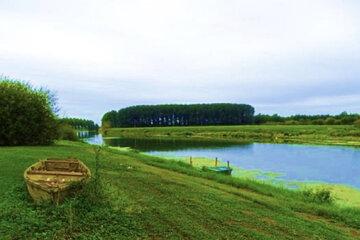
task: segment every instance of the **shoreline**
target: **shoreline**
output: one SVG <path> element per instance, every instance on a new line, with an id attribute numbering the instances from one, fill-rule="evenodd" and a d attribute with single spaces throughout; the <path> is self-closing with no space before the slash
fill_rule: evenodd
<path id="1" fill-rule="evenodd" d="M 360 208 L 360 188 L 345 184 L 337 183 L 330 183 L 319 181 L 300 181 L 281 179 L 281 173 L 273 172 L 267 172 L 260 169 L 243 169 L 233 165 L 229 166 L 234 169 L 232 176 L 233 177 L 241 180 L 242 179 L 255 181 L 261 184 L 265 184 L 280 188 L 296 191 L 317 190 L 324 189 L 329 190 L 334 198 L 335 203 L 342 207 L 347 206 Z M 193 163 L 193 167 L 201 172 L 201 167 L 205 166 L 209 167 L 213 165 L 214 160 L 206 157 L 192 157 Z M 165 160 L 184 163 L 190 165 L 188 161 L 188 157 L 165 156 L 148 154 L 145 152 L 140 152 L 138 153 L 147 156 L 160 158 Z M 219 159 L 217 164 L 226 166 L 226 163 Z M 132 151 L 135 149 L 127 148 L 128 151 Z M 119 149 L 119 151 L 124 151 L 123 149 Z M 265 178 L 258 178 L 263 177 Z"/>
<path id="2" fill-rule="evenodd" d="M 128 138 L 149 139 L 170 140 L 197 141 L 204 141 L 213 142 L 215 141 L 233 143 L 260 143 L 313 145 L 340 146 L 344 146 L 360 148 L 360 129 L 351 125 L 243 125 L 239 126 L 208 126 L 174 127 L 135 128 L 109 128 L 103 136 L 105 139 L 118 138 Z"/>

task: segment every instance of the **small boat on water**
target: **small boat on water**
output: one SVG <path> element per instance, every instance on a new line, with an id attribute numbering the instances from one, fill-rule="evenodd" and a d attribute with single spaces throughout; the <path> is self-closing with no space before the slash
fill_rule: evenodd
<path id="1" fill-rule="evenodd" d="M 48 159 L 37 162 L 25 170 L 24 176 L 29 193 L 36 203 L 47 202 L 53 202 L 57 204 L 63 200 L 70 192 L 76 191 L 77 187 L 76 183 L 82 183 L 91 177 L 91 173 L 87 166 L 79 160 L 70 158 L 68 159 Z"/>
<path id="2" fill-rule="evenodd" d="M 202 171 L 213 172 L 218 173 L 226 175 L 231 175 L 232 171 L 232 168 L 224 166 L 214 167 L 208 167 L 204 166 L 202 169 L 204 170 Z"/>

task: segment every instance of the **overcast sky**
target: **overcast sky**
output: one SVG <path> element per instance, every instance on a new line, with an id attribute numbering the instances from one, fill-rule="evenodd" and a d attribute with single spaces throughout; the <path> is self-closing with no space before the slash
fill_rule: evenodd
<path id="1" fill-rule="evenodd" d="M 137 104 L 228 102 L 253 104 L 257 112 L 287 115 L 300 113 L 313 114 L 321 113 L 360 112 L 360 1 L 356 0 L 164 0 L 128 0 L 118 1 L 64 0 L 58 1 L 0 0 L 0 74 L 29 82 L 36 86 L 45 86 L 58 94 L 61 115 L 88 118 L 99 121 L 105 111 Z"/>

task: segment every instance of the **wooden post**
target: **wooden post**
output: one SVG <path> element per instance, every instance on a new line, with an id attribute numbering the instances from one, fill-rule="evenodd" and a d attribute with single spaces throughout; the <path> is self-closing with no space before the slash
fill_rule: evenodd
<path id="1" fill-rule="evenodd" d="M 193 166 L 193 163 L 191 155 L 190 158 L 190 165 Z"/>
<path id="2" fill-rule="evenodd" d="M 227 167 L 230 168 L 230 164 L 228 160 L 227 163 Z"/>
<path id="3" fill-rule="evenodd" d="M 215 161 L 215 167 L 217 167 L 218 163 L 218 158 L 216 156 Z"/>

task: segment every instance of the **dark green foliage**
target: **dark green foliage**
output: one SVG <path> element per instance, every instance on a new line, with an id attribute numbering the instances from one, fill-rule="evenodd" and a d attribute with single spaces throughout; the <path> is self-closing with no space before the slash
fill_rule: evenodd
<path id="1" fill-rule="evenodd" d="M 7 145 L 40 145 L 52 143 L 57 137 L 57 125 L 55 115 L 53 111 L 55 104 L 53 101 L 54 97 L 47 91 L 43 89 L 36 89 L 27 84 L 17 81 L 0 78 L 0 146 Z"/>
<path id="2" fill-rule="evenodd" d="M 257 124 L 272 123 L 280 123 L 285 122 L 285 119 L 277 114 L 271 115 L 261 114 L 259 114 L 254 116 L 254 123 Z"/>
<path id="3" fill-rule="evenodd" d="M 113 127 L 120 126 L 120 117 L 117 111 L 113 110 L 112 111 L 105 113 L 103 117 L 102 118 L 102 128 L 109 128 Z M 120 113 L 120 110 L 119 111 Z"/>
<path id="4" fill-rule="evenodd" d="M 102 121 L 103 125 L 107 124 L 113 127 L 139 127 L 162 126 L 188 126 L 211 125 L 228 125 L 251 124 L 253 121 L 254 109 L 252 106 L 244 104 L 202 104 L 180 105 L 173 104 L 175 105 L 146 105 L 134 106 L 122 109 L 117 112 L 113 111 L 107 113 L 103 116 Z"/>
<path id="5" fill-rule="evenodd" d="M 97 131 L 99 128 L 98 124 L 94 123 L 94 121 L 90 120 L 75 118 L 62 118 L 58 120 L 60 124 L 65 124 L 69 125 L 78 130 L 82 130 Z"/>
<path id="6" fill-rule="evenodd" d="M 360 114 L 349 114 L 344 112 L 338 115 L 296 115 L 285 117 L 279 116 L 278 114 L 270 115 L 263 114 L 259 114 L 254 117 L 254 124 L 275 124 L 298 125 L 349 125 L 353 124 L 360 119 Z"/>
<path id="7" fill-rule="evenodd" d="M 59 129 L 58 127 L 59 135 L 59 139 L 63 140 L 78 141 L 79 139 L 77 135 L 76 130 L 71 126 L 67 124 L 59 124 Z"/>
<path id="8" fill-rule="evenodd" d="M 358 119 L 358 120 L 354 122 L 354 125 L 358 127 L 360 127 L 360 119 Z"/>
<path id="9" fill-rule="evenodd" d="M 307 200 L 317 203 L 332 203 L 333 201 L 330 190 L 322 189 L 320 190 L 315 190 L 317 191 L 312 190 L 308 190 L 303 192 L 304 195 Z"/>

